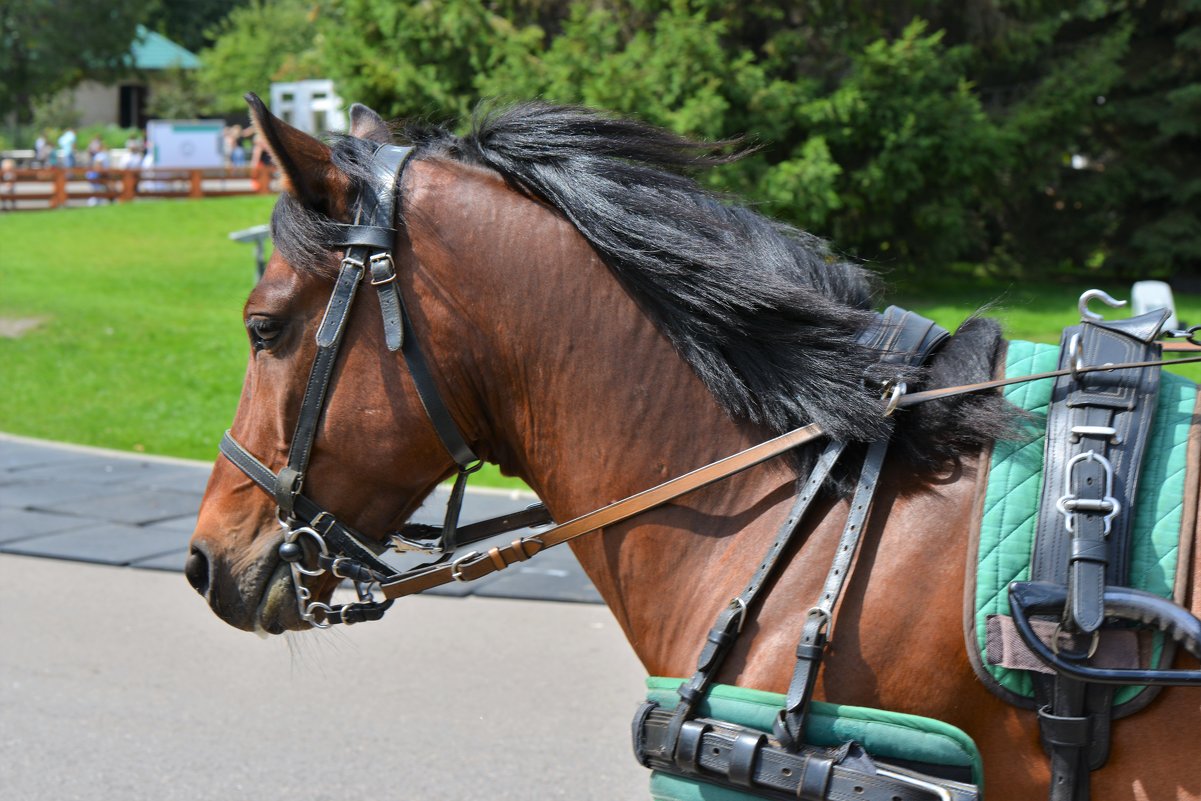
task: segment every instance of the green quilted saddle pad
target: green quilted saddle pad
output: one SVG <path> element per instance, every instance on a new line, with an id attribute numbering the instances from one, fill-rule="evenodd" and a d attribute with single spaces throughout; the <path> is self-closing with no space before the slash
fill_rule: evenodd
<path id="1" fill-rule="evenodd" d="M 986 663 L 986 626 L 989 615 L 1011 615 L 1006 590 L 1010 582 L 1028 580 L 1042 480 L 1045 432 L 1035 438 L 1025 441 L 997 441 L 991 456 L 978 548 L 978 566 L 974 604 L 975 639 L 981 663 L 1000 686 L 1020 696 L 1034 697 L 1029 673 Z M 1173 592 L 1181 528 L 1189 430 L 1198 394 L 1195 383 L 1163 371 L 1153 429 L 1142 468 L 1135 509 L 1130 581 L 1132 586 L 1171 599 Z M 1008 378 L 1055 370 L 1058 366 L 1059 346 L 1013 341 L 1009 343 L 1005 374 Z M 1053 384 L 1053 378 L 1006 386 L 1005 398 L 1045 422 Z M 1142 691 L 1143 687 L 1123 687 L 1115 693 L 1114 704 L 1125 703 Z M 1158 659 L 1161 644 L 1156 643 L 1154 658 Z"/>
<path id="2" fill-rule="evenodd" d="M 817 746 L 838 746 L 850 740 L 860 743 L 868 753 L 883 760 L 899 759 L 970 768 L 975 783 L 983 787 L 982 759 L 973 740 L 957 727 L 929 718 L 874 709 L 813 701 L 805 728 L 805 742 Z M 771 734 L 773 722 L 785 703 L 785 695 L 727 685 L 714 685 L 700 706 L 697 716 L 713 718 Z M 652 770 L 651 794 L 654 801 L 762 801 L 762 796 L 694 779 Z M 647 699 L 672 710 L 679 700 L 676 690 L 684 680 L 679 678 L 649 677 Z"/>

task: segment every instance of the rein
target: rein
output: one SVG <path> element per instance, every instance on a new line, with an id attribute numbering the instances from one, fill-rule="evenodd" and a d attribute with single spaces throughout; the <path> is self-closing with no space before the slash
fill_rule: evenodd
<path id="1" fill-rule="evenodd" d="M 370 167 L 380 186 L 363 194 L 353 225 L 343 226 L 342 242 L 330 243 L 345 248 L 341 267 L 317 335 L 317 349 L 286 464 L 277 474 L 226 431 L 219 452 L 276 501 L 283 536 L 278 555 L 290 565 L 301 619 L 318 628 L 380 619 L 395 599 L 456 581 L 473 581 L 534 556 L 541 551 L 630 518 L 824 436 L 819 424 L 806 425 L 539 533 L 514 540 L 510 545 L 455 556 L 455 549 L 507 531 L 550 524 L 552 520 L 544 505 L 459 528 L 458 521 L 468 476 L 483 465 L 455 423 L 432 378 L 427 360 L 416 341 L 398 288 L 392 252 L 398 183 L 412 149 L 384 144 L 371 156 Z M 377 290 L 388 350 L 403 354 L 422 405 L 458 470 L 442 528 L 410 525 L 381 544 L 347 526 L 302 492 L 318 424 L 324 408 L 348 317 L 358 288 L 365 279 Z M 1201 355 L 1173 360 L 1086 366 L 1077 358 L 1069 369 L 906 394 L 904 383 L 893 382 L 885 386 L 883 415 L 921 403 L 1064 375 L 1201 361 Z M 355 583 L 359 601 L 333 606 L 315 600 L 305 581 L 328 573 Z M 400 572 L 379 557 L 388 550 L 428 553 L 437 560 Z M 315 555 L 316 567 L 305 565 Z"/>

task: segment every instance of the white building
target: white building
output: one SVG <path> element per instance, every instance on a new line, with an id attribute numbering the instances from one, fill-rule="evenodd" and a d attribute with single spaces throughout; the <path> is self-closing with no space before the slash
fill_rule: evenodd
<path id="1" fill-rule="evenodd" d="M 315 79 L 282 83 L 272 83 L 270 91 L 270 108 L 272 112 L 286 122 L 307 133 L 317 135 L 326 132 L 345 132 L 349 126 L 342 99 L 335 93 L 333 80 Z"/>

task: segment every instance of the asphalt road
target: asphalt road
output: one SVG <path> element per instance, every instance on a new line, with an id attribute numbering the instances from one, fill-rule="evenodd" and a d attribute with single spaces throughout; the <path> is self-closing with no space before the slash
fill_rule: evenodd
<path id="1" fill-rule="evenodd" d="M 402 600 L 382 622 L 263 641 L 222 624 L 177 573 L 0 554 L 0 797 L 9 801 L 100 799 L 107 801 L 362 799 L 417 801 L 646 798 L 647 773 L 630 756 L 628 724 L 642 693 L 643 673 L 608 611 L 601 605 L 475 597 L 413 597 Z"/>

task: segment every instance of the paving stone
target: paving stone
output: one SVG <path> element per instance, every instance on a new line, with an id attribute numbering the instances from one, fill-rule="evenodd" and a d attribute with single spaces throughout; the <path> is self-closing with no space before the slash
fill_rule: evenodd
<path id="1" fill-rule="evenodd" d="M 79 452 L 72 449 L 66 449 L 10 440 L 0 437 L 0 472 L 72 461 L 80 457 Z"/>
<path id="2" fill-rule="evenodd" d="M 202 471 L 186 466 L 145 461 L 119 457 L 82 457 L 77 456 L 77 460 L 23 469 L 24 480 L 68 481 L 89 483 L 110 484 L 131 483 L 139 487 L 160 486 L 173 479 L 190 479 L 194 482 L 197 473 Z"/>
<path id="3" fill-rule="evenodd" d="M 0 434 L 0 551 L 169 571 L 182 573 L 201 498 L 210 470 L 206 465 L 176 464 L 6 440 Z M 535 561 L 517 565 L 470 584 L 453 583 L 428 591 L 432 595 L 523 598 L 596 603 L 601 599 L 567 547 L 541 553 Z M 460 518 L 464 524 L 526 508 L 537 500 L 528 493 L 469 490 Z M 439 487 L 413 517 L 414 522 L 437 524 L 443 520 L 449 487 Z M 515 538 L 533 533 L 529 528 L 496 536 L 464 550 L 480 550 L 507 545 Z M 398 567 L 414 566 L 421 558 L 396 556 L 394 560 Z"/>
<path id="4" fill-rule="evenodd" d="M 602 598 L 580 568 L 573 570 L 557 567 L 540 566 L 531 561 L 508 569 L 493 581 L 473 593 L 478 596 L 544 600 L 585 603 L 603 603 Z"/>
<path id="5" fill-rule="evenodd" d="M 178 470 L 168 471 L 151 475 L 145 483 L 146 488 L 172 490 L 191 493 L 196 496 L 198 506 L 206 487 L 211 471 L 207 468 L 182 468 Z"/>
<path id="6" fill-rule="evenodd" d="M 198 518 L 197 513 L 185 516 L 158 521 L 154 523 L 153 527 L 156 528 L 168 529 L 174 532 L 183 532 L 190 535 L 195 529 Z"/>
<path id="7" fill-rule="evenodd" d="M 107 524 L 29 539 L 0 545 L 0 551 L 25 555 L 51 557 L 114 565 L 123 565 L 187 548 L 187 535 L 160 529 L 116 524 Z"/>
<path id="8" fill-rule="evenodd" d="M 178 573 L 182 575 L 189 550 L 185 548 L 179 550 L 146 559 L 136 560 L 130 563 L 131 567 L 142 569 L 152 569 Z"/>
<path id="9" fill-rule="evenodd" d="M 105 522 L 80 517 L 0 507 L 0 543 L 36 537 L 91 525 L 101 525 Z"/>
<path id="10" fill-rule="evenodd" d="M 137 525 L 186 516 L 197 511 L 198 499 L 194 494 L 170 490 L 148 491 L 112 494 L 88 500 L 86 511 L 88 515 L 126 524 Z M 51 511 L 69 512 L 74 508 L 71 504 L 51 505 L 38 505 L 38 507 Z"/>
<path id="11" fill-rule="evenodd" d="M 47 481 L 33 482 L 21 481 L 15 483 L 0 485 L 0 507 L 6 507 L 22 509 L 40 509 L 84 516 L 91 513 L 82 502 L 97 498 L 111 492 L 103 486 L 91 483 Z"/>

